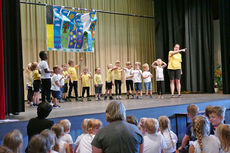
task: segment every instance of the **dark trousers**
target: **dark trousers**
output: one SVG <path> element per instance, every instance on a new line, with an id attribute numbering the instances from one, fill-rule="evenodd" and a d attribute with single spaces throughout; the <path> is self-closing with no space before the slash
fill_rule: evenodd
<path id="1" fill-rule="evenodd" d="M 50 102 L 51 102 L 51 90 L 50 92 L 51 86 L 51 79 L 50 78 L 48 79 L 41 79 L 42 84 L 41 87 L 42 102 L 47 102 L 45 101 Z"/>
<path id="2" fill-rule="evenodd" d="M 28 92 L 27 96 L 27 100 L 30 102 L 34 101 L 33 100 L 33 92 L 32 87 L 28 86 L 27 87 Z"/>
<path id="3" fill-rule="evenodd" d="M 116 95 L 121 95 L 121 83 L 122 85 L 121 80 L 115 80 L 115 89 Z"/>
<path id="4" fill-rule="evenodd" d="M 163 95 L 164 93 L 164 81 L 157 81 L 157 91 L 158 95 Z"/>
<path id="5" fill-rule="evenodd" d="M 78 83 L 77 81 L 72 81 L 74 82 L 69 81 L 69 90 L 68 97 L 70 98 L 71 97 L 72 89 L 74 86 L 75 98 L 78 98 L 78 93 L 77 89 Z"/>
<path id="6" fill-rule="evenodd" d="M 84 98 L 85 90 L 87 93 L 87 97 L 90 97 L 89 90 L 90 92 L 90 87 L 83 87 L 82 92 L 82 98 Z"/>

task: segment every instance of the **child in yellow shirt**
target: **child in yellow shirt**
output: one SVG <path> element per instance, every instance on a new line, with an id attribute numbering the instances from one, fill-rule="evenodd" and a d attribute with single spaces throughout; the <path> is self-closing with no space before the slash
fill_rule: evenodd
<path id="1" fill-rule="evenodd" d="M 92 79 L 92 77 L 90 73 L 88 73 L 88 68 L 84 68 L 83 70 L 83 74 L 81 74 L 82 89 L 82 98 L 79 100 L 83 102 L 83 97 L 84 99 L 85 90 L 87 93 L 87 101 L 91 101 L 90 96 L 90 79 Z"/>
<path id="2" fill-rule="evenodd" d="M 34 105 L 33 104 L 33 81 L 31 67 L 32 63 L 29 63 L 27 67 L 27 69 L 25 69 L 26 76 L 27 78 L 26 88 L 28 91 L 27 96 L 28 104 Z"/>
<path id="3" fill-rule="evenodd" d="M 100 97 L 101 96 L 103 83 L 102 82 L 101 70 L 98 66 L 95 70 L 96 75 L 95 73 L 94 78 L 95 90 L 95 94 L 96 100 L 101 100 Z"/>
<path id="4" fill-rule="evenodd" d="M 70 76 L 67 70 L 67 64 L 63 64 L 62 67 L 62 71 L 63 69 L 62 74 L 65 78 L 63 89 L 62 98 L 64 101 L 70 101 L 69 97 L 68 99 L 67 97 L 68 87 L 68 83 L 69 79 L 68 79 Z"/>
<path id="5" fill-rule="evenodd" d="M 121 82 L 122 78 L 122 74 L 123 70 L 121 67 L 121 65 L 119 60 L 118 59 L 115 63 L 116 67 L 114 69 L 114 77 L 115 87 L 116 95 L 116 99 L 121 99 L 121 90 L 122 80 Z"/>
<path id="6" fill-rule="evenodd" d="M 114 83 L 113 82 L 113 76 L 112 72 L 114 69 L 113 70 L 113 66 L 114 65 L 110 64 L 107 66 L 108 70 L 107 70 L 106 83 L 105 81 L 106 85 L 105 90 L 106 88 L 105 93 L 104 101 L 105 100 L 107 100 L 107 96 L 109 93 L 109 99 L 112 100 L 113 100 L 112 93 L 112 87 Z"/>
<path id="7" fill-rule="evenodd" d="M 33 83 L 34 94 L 33 101 L 33 106 L 37 106 L 39 102 L 40 90 L 41 82 L 40 84 L 40 79 L 41 77 L 38 70 L 38 64 L 37 62 L 33 62 L 31 66 L 32 73 Z"/>
<path id="8" fill-rule="evenodd" d="M 73 60 L 69 60 L 68 65 L 69 63 L 68 74 L 70 75 L 69 84 L 69 88 L 68 97 L 71 98 L 72 89 L 74 86 L 74 89 L 76 101 L 78 100 L 78 93 L 77 89 L 78 81 L 78 77 L 77 70 L 81 64 L 83 60 L 84 59 L 80 58 L 80 61 L 78 65 L 75 65 L 74 61 Z M 70 102 L 70 99 L 69 100 Z"/>

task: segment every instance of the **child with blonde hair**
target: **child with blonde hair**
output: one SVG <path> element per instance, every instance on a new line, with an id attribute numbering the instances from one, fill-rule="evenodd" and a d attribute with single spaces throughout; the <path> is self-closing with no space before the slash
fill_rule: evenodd
<path id="1" fill-rule="evenodd" d="M 214 133 L 216 133 L 216 130 L 218 126 L 224 123 L 225 114 L 226 108 L 224 107 L 218 106 L 214 106 L 211 110 L 209 117 L 211 123 L 213 127 Z"/>
<path id="2" fill-rule="evenodd" d="M 83 97 L 84 99 L 85 90 L 87 93 L 87 101 L 91 101 L 90 96 L 90 81 L 92 80 L 89 80 L 93 78 L 92 77 L 91 73 L 88 72 L 88 68 L 85 67 L 83 70 L 83 73 L 81 75 L 82 89 L 82 98 L 79 100 L 83 102 Z"/>
<path id="3" fill-rule="evenodd" d="M 118 59 L 115 63 L 115 66 L 113 74 L 114 74 L 114 79 L 115 87 L 116 97 L 117 101 L 119 99 L 121 99 L 121 92 L 122 78 L 122 74 L 123 70 L 121 66 L 121 64 L 119 60 Z"/>
<path id="4" fill-rule="evenodd" d="M 209 123 L 206 117 L 204 116 L 197 116 L 193 118 L 192 125 L 193 132 L 197 140 L 192 143 L 189 148 L 189 153 L 217 153 L 219 152 L 219 148 L 220 144 L 218 139 L 216 136 L 210 135 L 209 137 L 210 128 Z"/>
<path id="5" fill-rule="evenodd" d="M 64 82 L 64 86 L 61 88 L 63 88 L 62 99 L 65 101 L 70 101 L 69 97 L 68 99 L 67 97 L 68 87 L 68 83 L 70 75 L 68 73 L 67 68 L 67 64 L 63 64 L 62 67 L 62 75 L 63 75 L 65 79 Z"/>
<path id="6" fill-rule="evenodd" d="M 112 87 L 114 83 L 113 82 L 113 73 L 112 72 L 114 69 L 112 64 L 109 64 L 107 67 L 108 70 L 107 71 L 106 80 L 105 85 L 106 83 L 105 91 L 105 95 L 104 100 L 107 100 L 107 96 L 109 93 L 109 99 L 112 100 L 113 100 L 112 93 Z"/>
<path id="7" fill-rule="evenodd" d="M 60 124 L 54 124 L 51 128 L 51 130 L 55 133 L 56 137 L 55 142 L 54 151 L 56 151 L 62 153 L 70 153 L 69 145 L 60 138 L 63 136 L 64 136 L 64 129 L 62 125 Z"/>
<path id="8" fill-rule="evenodd" d="M 87 129 L 88 123 L 90 119 L 84 119 L 82 122 L 81 127 L 83 131 L 83 133 L 79 136 L 77 138 L 75 142 L 75 146 L 74 153 L 75 153 L 83 136 L 87 134 L 88 133 Z"/>
<path id="9" fill-rule="evenodd" d="M 28 91 L 27 96 L 28 104 L 33 105 L 33 80 L 31 67 L 32 63 L 29 63 L 25 71 L 26 73 L 27 83 L 26 84 L 26 88 Z"/>
<path id="10" fill-rule="evenodd" d="M 3 142 L 3 146 L 7 147 L 8 148 L 14 152 L 15 153 L 22 153 L 23 139 L 21 132 L 18 130 L 16 129 L 8 133 L 4 136 Z"/>
<path id="11" fill-rule="evenodd" d="M 154 68 L 156 72 L 156 76 L 157 88 L 158 98 L 163 98 L 164 90 L 164 76 L 163 69 L 168 65 L 160 59 L 158 59 L 152 63 L 152 67 Z"/>
<path id="12" fill-rule="evenodd" d="M 217 136 L 219 139 L 221 147 L 221 149 L 220 153 L 230 153 L 230 125 L 222 124 L 218 126 L 217 131 Z"/>
<path id="13" fill-rule="evenodd" d="M 101 100 L 102 87 L 103 85 L 101 73 L 101 70 L 98 66 L 95 70 L 94 81 L 95 90 L 95 94 L 96 100 Z"/>
<path id="14" fill-rule="evenodd" d="M 144 124 L 146 133 L 146 135 L 144 135 L 144 153 L 162 153 L 165 148 L 167 147 L 163 136 L 161 135 L 163 134 L 158 133 L 158 129 L 159 125 L 158 121 L 154 118 L 147 118 Z"/>
<path id="15" fill-rule="evenodd" d="M 90 119 L 88 122 L 87 127 L 87 131 L 88 133 L 83 136 L 79 144 L 79 146 L 77 150 L 77 153 L 92 153 L 92 147 L 91 143 L 93 139 L 97 133 L 100 129 L 102 125 L 102 122 L 100 120 L 96 119 Z"/>
<path id="16" fill-rule="evenodd" d="M 40 134 L 42 136 L 45 138 L 46 138 L 47 141 L 50 145 L 50 151 L 51 149 L 50 153 L 57 153 L 57 152 L 53 150 L 53 148 L 55 144 L 55 136 L 54 132 L 48 129 L 43 130 Z"/>
<path id="17" fill-rule="evenodd" d="M 69 82 L 69 90 L 68 95 L 70 101 L 72 90 L 72 88 L 74 88 L 75 96 L 76 101 L 78 101 L 78 89 L 77 91 L 78 85 L 78 75 L 77 70 L 80 66 L 83 60 L 84 59 L 80 58 L 79 64 L 75 65 L 74 61 L 73 60 L 69 60 L 68 65 L 69 63 L 68 73 L 70 75 Z"/>
<path id="18" fill-rule="evenodd" d="M 138 92 L 140 93 L 140 99 L 142 99 L 142 70 L 141 72 L 140 67 L 141 63 L 139 62 L 135 62 L 135 70 L 132 71 L 134 85 L 136 93 L 136 99 L 137 99 L 139 98 L 138 96 Z"/>
<path id="19" fill-rule="evenodd" d="M 40 75 L 38 70 L 38 66 L 37 62 L 33 62 L 31 66 L 32 73 L 33 83 L 34 94 L 33 101 L 33 106 L 37 106 L 39 102 L 40 92 L 41 80 L 40 82 L 41 75 Z"/>
<path id="20" fill-rule="evenodd" d="M 67 119 L 63 119 L 65 120 L 60 120 L 59 123 L 61 125 L 64 127 L 64 134 L 61 138 L 62 141 L 66 142 L 69 146 L 70 151 L 72 152 L 73 148 L 72 149 L 73 141 L 72 136 L 69 134 L 71 126 L 71 122 Z"/>
<path id="21" fill-rule="evenodd" d="M 61 106 L 57 105 L 58 98 L 59 100 L 60 98 L 60 96 L 62 85 L 60 82 L 60 78 L 59 75 L 61 70 L 59 66 L 54 66 L 53 69 L 54 74 L 53 75 L 51 79 L 51 89 L 52 95 L 53 99 L 52 97 L 53 106 L 54 108 L 58 108 Z"/>
<path id="22" fill-rule="evenodd" d="M 142 67 L 143 67 L 144 71 L 142 74 L 143 79 L 144 83 L 145 89 L 146 98 L 148 98 L 148 92 L 151 99 L 152 97 L 153 99 L 152 92 L 152 80 L 151 82 L 152 75 L 150 71 L 149 70 L 149 66 L 146 62 Z"/>
<path id="23" fill-rule="evenodd" d="M 147 118 L 141 118 L 139 123 L 138 128 L 143 136 L 144 136 L 146 132 L 145 129 L 145 122 Z"/>
<path id="24" fill-rule="evenodd" d="M 159 131 L 163 136 L 165 140 L 167 146 L 164 150 L 163 149 L 164 153 L 174 153 L 176 150 L 176 144 L 178 139 L 176 135 L 173 131 L 170 130 L 170 121 L 168 117 L 166 116 L 161 116 L 158 118 L 159 124 Z"/>
<path id="25" fill-rule="evenodd" d="M 129 95 L 132 94 L 133 99 L 134 97 L 133 82 L 133 80 L 132 69 L 133 71 L 132 67 L 131 62 L 127 61 L 129 62 L 126 62 L 126 68 L 123 68 L 125 72 L 126 85 L 127 93 L 127 99 L 129 99 Z M 131 94 L 130 92 L 131 89 Z"/>
<path id="26" fill-rule="evenodd" d="M 138 122 L 138 120 L 135 116 L 131 115 L 127 115 L 126 118 L 126 122 L 131 123 L 129 124 L 133 124 L 137 126 Z"/>

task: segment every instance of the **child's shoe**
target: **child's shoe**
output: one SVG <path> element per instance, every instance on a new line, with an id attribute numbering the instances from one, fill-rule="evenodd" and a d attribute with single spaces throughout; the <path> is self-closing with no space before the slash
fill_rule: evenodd
<path id="1" fill-rule="evenodd" d="M 140 96 L 140 100 L 141 99 L 144 97 Z"/>
<path id="2" fill-rule="evenodd" d="M 87 101 L 91 101 L 91 100 L 88 96 Z"/>
<path id="3" fill-rule="evenodd" d="M 109 100 L 113 100 L 114 99 L 111 95 L 109 98 Z"/>
<path id="4" fill-rule="evenodd" d="M 107 100 L 107 96 L 104 96 L 104 100 Z"/>
<path id="5" fill-rule="evenodd" d="M 120 101 L 122 98 L 121 96 L 118 97 Z"/>

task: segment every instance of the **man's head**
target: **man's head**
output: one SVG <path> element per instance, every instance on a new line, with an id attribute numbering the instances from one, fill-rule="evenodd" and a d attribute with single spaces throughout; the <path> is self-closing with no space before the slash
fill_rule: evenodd
<path id="1" fill-rule="evenodd" d="M 37 114 L 38 118 L 43 119 L 44 119 L 49 115 L 52 110 L 52 106 L 48 103 L 47 102 L 43 102 L 39 104 L 37 108 Z"/>

